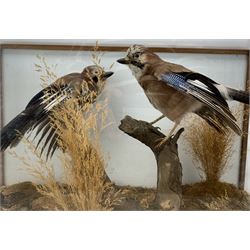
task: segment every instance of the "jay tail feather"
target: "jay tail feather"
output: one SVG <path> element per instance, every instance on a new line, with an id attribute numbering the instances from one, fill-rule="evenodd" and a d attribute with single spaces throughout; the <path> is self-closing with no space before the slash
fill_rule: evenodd
<path id="1" fill-rule="evenodd" d="M 227 87 L 229 97 L 233 100 L 241 102 L 249 105 L 249 91 L 236 90 L 228 87 L 228 89 Z"/>

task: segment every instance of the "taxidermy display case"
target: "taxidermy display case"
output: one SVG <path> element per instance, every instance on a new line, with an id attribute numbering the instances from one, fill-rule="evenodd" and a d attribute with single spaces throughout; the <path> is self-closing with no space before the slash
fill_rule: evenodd
<path id="1" fill-rule="evenodd" d="M 237 120 L 237 124 L 242 131 L 240 136 L 230 129 L 222 133 L 213 128 L 205 120 L 194 114 L 188 114 L 181 121 L 172 136 L 167 136 L 174 124 L 169 118 L 164 118 L 153 124 L 151 122 L 162 114 L 154 108 L 145 95 L 143 90 L 127 66 L 117 63 L 118 58 L 125 58 L 129 44 L 124 40 L 124 47 L 113 44 L 106 46 L 99 44 L 75 45 L 15 44 L 1 44 L 1 143 L 5 143 L 4 128 L 12 119 L 32 105 L 32 114 L 29 113 L 29 123 L 37 112 L 43 123 L 25 130 L 25 135 L 19 134 L 16 140 L 22 139 L 19 144 L 13 142 L 13 147 L 1 151 L 0 184 L 0 210 L 250 210 L 250 185 L 248 172 L 250 163 L 247 149 L 249 126 L 249 105 L 233 101 L 228 102 L 231 112 Z M 173 48 L 162 46 L 156 47 L 148 46 L 150 51 L 156 53 L 164 60 L 185 66 L 233 89 L 249 91 L 249 50 L 192 48 Z M 84 74 L 83 69 L 94 64 L 100 72 L 88 71 L 85 80 L 91 78 L 91 82 L 86 89 L 80 89 L 76 94 L 67 86 Z M 59 85 L 64 89 L 55 88 L 50 92 L 47 87 L 61 77 L 78 71 L 78 75 L 71 75 L 69 82 L 65 77 Z M 19 116 L 17 123 L 22 123 L 23 116 Z M 79 100 L 77 95 L 84 96 L 84 100 Z M 41 105 L 45 109 L 39 114 Z M 48 115 L 45 120 L 43 111 Z M 20 127 L 15 125 L 13 131 Z M 49 103 L 45 103 L 48 96 Z M 56 104 L 63 101 L 63 105 Z"/>

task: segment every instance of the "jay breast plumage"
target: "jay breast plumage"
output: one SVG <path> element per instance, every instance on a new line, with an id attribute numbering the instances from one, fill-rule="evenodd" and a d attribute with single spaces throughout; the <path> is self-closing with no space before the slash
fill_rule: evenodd
<path id="1" fill-rule="evenodd" d="M 235 100 L 244 103 L 249 104 L 249 92 L 233 89 L 218 83 L 204 75 L 192 71 L 184 66 L 164 61 L 159 56 L 152 52 L 147 48 L 141 45 L 133 45 L 128 49 L 126 57 L 118 60 L 119 63 L 128 65 L 140 85 L 144 91 L 150 103 L 166 117 L 178 124 L 186 114 L 191 112 L 196 114 L 203 118 L 213 127 L 220 132 L 224 132 L 229 127 L 238 134 L 241 135 L 241 130 L 236 123 L 236 119 L 231 112 L 228 106 L 227 100 Z"/>
<path id="2" fill-rule="evenodd" d="M 18 145 L 25 133 L 36 129 L 36 135 L 34 136 L 40 135 L 37 146 L 45 139 L 41 151 L 41 155 L 48 144 L 47 154 L 47 158 L 52 156 L 55 151 L 58 147 L 57 139 L 59 138 L 55 128 L 52 123 L 51 116 L 57 107 L 61 107 L 68 100 L 74 98 L 78 101 L 79 105 L 84 105 L 84 103 L 89 102 L 93 103 L 104 88 L 105 80 L 113 74 L 113 72 L 105 72 L 101 67 L 94 65 L 86 67 L 81 73 L 72 73 L 59 78 L 53 83 L 41 91 L 32 98 L 24 110 L 19 114 L 5 126 L 1 129 L 1 151 L 5 150 L 9 147 L 14 147 Z"/>

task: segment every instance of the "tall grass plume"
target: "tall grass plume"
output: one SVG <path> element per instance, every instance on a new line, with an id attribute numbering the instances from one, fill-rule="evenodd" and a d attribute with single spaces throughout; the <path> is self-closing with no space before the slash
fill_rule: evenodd
<path id="1" fill-rule="evenodd" d="M 200 172 L 203 179 L 208 182 L 214 182 L 219 181 L 221 177 L 230 166 L 230 161 L 233 153 L 233 149 L 234 141 L 236 134 L 230 129 L 226 130 L 224 134 L 220 133 L 212 127 L 205 121 L 199 117 L 195 116 L 191 116 L 188 120 L 184 121 L 188 124 L 184 137 L 189 147 L 187 150 L 188 153 L 192 155 L 193 160 L 196 167 Z M 239 117 L 239 113 L 235 116 Z"/>

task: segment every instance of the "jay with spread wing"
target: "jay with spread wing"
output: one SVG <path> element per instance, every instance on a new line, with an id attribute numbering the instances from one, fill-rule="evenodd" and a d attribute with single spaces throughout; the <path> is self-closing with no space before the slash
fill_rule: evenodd
<path id="1" fill-rule="evenodd" d="M 86 102 L 94 103 L 97 97 L 102 91 L 104 87 L 105 80 L 113 74 L 113 72 L 105 72 L 100 66 L 92 65 L 92 66 L 85 67 L 81 73 L 72 73 L 64 76 L 58 79 L 53 83 L 41 91 L 32 98 L 24 110 L 19 114 L 5 126 L 1 129 L 1 151 L 5 150 L 9 147 L 15 147 L 21 140 L 25 133 L 36 129 L 36 135 L 41 134 L 37 145 L 38 146 L 44 138 L 45 140 L 41 150 L 41 155 L 48 144 L 47 157 L 52 156 L 55 151 L 58 147 L 57 140 L 58 136 L 50 118 L 55 108 L 64 105 L 66 101 L 72 98 L 76 98 L 81 106 Z M 88 98 L 91 94 L 91 98 Z"/>
<path id="2" fill-rule="evenodd" d="M 119 63 L 128 65 L 133 74 L 144 91 L 151 104 L 163 114 L 161 118 L 166 117 L 175 122 L 175 127 L 171 130 L 171 134 L 186 114 L 191 112 L 197 114 L 218 131 L 222 133 L 229 127 L 237 134 L 241 135 L 241 130 L 238 126 L 235 118 L 229 109 L 227 101 L 233 100 L 247 104 L 249 104 L 249 92 L 233 89 L 216 82 L 206 76 L 188 69 L 183 66 L 165 61 L 147 48 L 141 45 L 133 45 L 128 49 L 126 57 L 118 60 Z"/>

